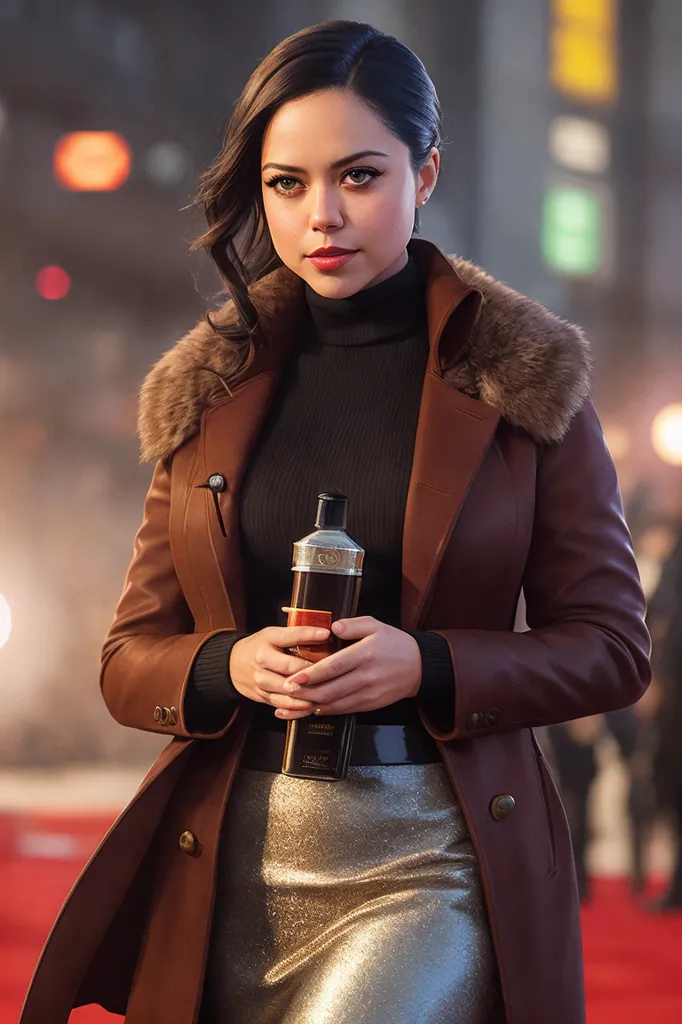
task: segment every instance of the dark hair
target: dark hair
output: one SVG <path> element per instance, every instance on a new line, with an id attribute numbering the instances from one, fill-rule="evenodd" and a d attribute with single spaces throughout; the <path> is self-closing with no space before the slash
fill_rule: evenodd
<path id="1" fill-rule="evenodd" d="M 303 29 L 280 42 L 254 70 L 239 97 L 225 133 L 222 151 L 202 175 L 195 202 L 203 205 L 208 229 L 191 243 L 190 252 L 203 248 L 211 255 L 234 302 L 241 328 L 219 327 L 207 316 L 212 328 L 233 342 L 249 342 L 258 330 L 258 313 L 248 294 L 249 285 L 282 264 L 274 250 L 263 207 L 260 183 L 260 162 L 263 136 L 273 115 L 284 103 L 325 88 L 348 88 L 369 105 L 384 125 L 409 148 L 412 167 L 416 173 L 427 161 L 431 148 L 441 144 L 441 111 L 435 88 L 419 58 L 397 39 L 367 24 L 345 20 L 334 20 Z M 415 218 L 415 231 L 419 226 L 418 213 Z"/>

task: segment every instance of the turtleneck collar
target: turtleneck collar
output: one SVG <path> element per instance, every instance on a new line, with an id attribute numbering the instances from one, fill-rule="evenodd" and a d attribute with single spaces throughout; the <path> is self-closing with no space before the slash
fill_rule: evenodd
<path id="1" fill-rule="evenodd" d="M 409 254 L 406 266 L 386 280 L 345 298 L 338 299 L 321 296 L 305 282 L 305 296 L 316 332 L 322 344 L 350 346 L 403 338 L 423 329 L 426 321 L 425 286 L 418 266 L 413 256 Z"/>

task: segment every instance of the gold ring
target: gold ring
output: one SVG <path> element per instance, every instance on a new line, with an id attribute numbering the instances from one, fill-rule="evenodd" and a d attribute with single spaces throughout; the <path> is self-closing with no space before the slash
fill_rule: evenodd
<path id="1" fill-rule="evenodd" d="M 320 707 L 316 707 L 314 710 L 314 714 L 317 715 L 321 714 L 321 709 Z"/>

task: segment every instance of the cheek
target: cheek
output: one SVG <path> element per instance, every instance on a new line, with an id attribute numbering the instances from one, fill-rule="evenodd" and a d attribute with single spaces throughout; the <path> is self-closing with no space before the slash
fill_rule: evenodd
<path id="1" fill-rule="evenodd" d="M 301 216 L 300 204 L 286 200 L 279 200 L 271 195 L 264 195 L 263 202 L 266 219 L 275 249 L 281 257 L 286 250 L 298 240 L 300 245 L 301 227 Z M 294 208 L 298 206 L 298 211 Z"/>
<path id="2" fill-rule="evenodd" d="M 411 200 L 403 193 L 393 192 L 364 207 L 355 222 L 358 229 L 358 235 L 366 257 L 372 264 L 382 268 L 394 260 L 407 243 L 412 235 L 414 223 L 414 209 Z"/>

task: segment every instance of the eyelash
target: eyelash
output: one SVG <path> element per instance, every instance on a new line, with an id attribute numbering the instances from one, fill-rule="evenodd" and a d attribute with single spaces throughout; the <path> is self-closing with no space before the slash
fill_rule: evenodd
<path id="1" fill-rule="evenodd" d="M 384 172 L 368 167 L 354 167 L 345 172 L 342 177 L 344 178 L 353 173 L 364 173 L 370 175 L 370 180 L 359 185 L 355 184 L 351 186 L 352 190 L 358 190 L 367 188 L 373 179 L 380 177 Z M 300 180 L 290 175 L 280 175 L 266 182 L 266 186 L 273 189 L 277 195 L 288 197 L 296 195 L 297 191 L 280 191 L 276 186 L 283 181 L 291 181 L 300 182 Z"/>

